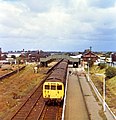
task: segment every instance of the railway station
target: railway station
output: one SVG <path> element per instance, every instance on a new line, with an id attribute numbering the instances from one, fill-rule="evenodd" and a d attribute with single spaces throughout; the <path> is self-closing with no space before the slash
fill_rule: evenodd
<path id="1" fill-rule="evenodd" d="M 116 0 L 0 0 L 0 72 L 0 120 L 116 120 Z"/>
<path id="2" fill-rule="evenodd" d="M 40 62 L 42 65 L 47 67 L 50 60 L 57 59 L 68 59 L 71 64 L 73 64 L 73 67 L 78 67 L 78 66 L 80 63 L 80 58 L 73 58 L 67 55 L 52 55 L 50 56 L 49 56 L 45 58 L 40 58 Z"/>
<path id="3" fill-rule="evenodd" d="M 44 75 L 43 79 L 44 80 L 39 81 L 39 84 L 35 87 L 28 93 L 26 97 L 24 97 L 20 105 L 16 105 L 18 106 L 12 110 L 7 116 L 1 119 L 6 120 L 57 120 L 104 120 L 106 119 L 111 120 L 115 120 L 115 118 L 110 114 L 108 110 L 104 112 L 103 110 L 102 103 L 97 99 L 94 91 L 91 85 L 91 81 L 88 81 L 87 73 L 86 72 L 84 68 L 85 67 L 80 64 L 80 59 L 76 59 L 65 56 L 57 55 L 58 56 L 53 56 L 43 59 L 42 57 L 41 62 L 43 64 L 43 68 L 39 68 L 38 72 L 32 72 L 32 64 L 30 69 L 24 66 L 19 69 L 20 70 L 15 70 L 15 72 L 11 72 L 8 76 L 6 75 L 2 77 L 1 76 L 1 80 L 8 78 L 11 82 L 12 80 L 12 76 L 16 74 L 17 76 L 14 80 L 17 78 L 20 80 L 19 83 L 24 82 L 25 76 L 24 74 L 23 77 L 19 78 L 23 72 L 19 72 L 24 70 L 25 74 L 32 75 L 32 76 L 28 77 L 29 80 L 33 76 L 37 79 L 40 78 L 37 76 L 43 72 L 39 69 L 47 69 L 47 71 L 44 70 L 44 74 L 46 73 L 46 78 Z M 48 69 L 50 59 L 60 59 L 55 63 Z M 13 99 L 16 100 L 20 100 L 21 97 L 17 94 L 13 92 Z M 26 72 L 25 70 L 26 68 L 27 68 Z M 29 69 L 31 70 L 30 72 Z"/>

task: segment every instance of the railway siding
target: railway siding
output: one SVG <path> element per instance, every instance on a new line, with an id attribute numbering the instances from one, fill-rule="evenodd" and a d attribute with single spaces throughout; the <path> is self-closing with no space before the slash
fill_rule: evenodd
<path id="1" fill-rule="evenodd" d="M 24 101 L 25 102 L 30 96 L 31 98 L 31 93 L 32 95 L 35 90 L 36 90 L 39 85 L 39 84 L 43 83 L 44 80 L 43 80 L 46 75 L 45 75 L 42 73 L 34 74 L 33 71 L 33 66 L 28 65 L 30 66 L 28 66 L 22 71 L 15 74 L 10 77 L 6 78 L 2 81 L 1 82 L 0 86 L 1 86 L 0 92 L 2 97 L 0 97 L 0 105 L 4 104 L 3 105 L 5 106 L 0 106 L 0 120 L 12 120 L 10 119 L 22 105 Z M 41 70 L 45 70 L 47 69 L 41 68 Z M 4 112 L 1 113 L 1 111 L 3 111 L 4 109 Z M 5 90 L 5 95 L 4 93 Z M 8 102 L 8 106 L 7 104 Z M 27 75 L 29 76 L 26 76 Z M 3 100 L 5 101 L 2 101 Z"/>
<path id="2" fill-rule="evenodd" d="M 56 120 L 61 120 L 62 110 L 62 106 L 50 106 L 46 105 L 42 96 L 42 91 L 43 83 L 47 78 L 48 76 L 49 78 L 49 73 L 47 77 L 46 75 L 46 78 L 42 81 L 41 82 L 39 86 L 33 91 L 33 94 L 32 91 L 28 98 L 24 100 L 24 101 L 17 109 L 14 113 L 10 115 L 6 118 L 4 119 L 7 120 L 19 120 L 17 119 L 22 120 L 34 120 L 41 119 L 41 116 L 44 116 L 44 120 L 53 120 L 58 119 Z M 44 112 L 45 110 L 45 114 Z"/>
<path id="3" fill-rule="evenodd" d="M 0 76 L 0 80 L 1 80 L 14 74 L 18 72 L 19 71 L 23 70 L 25 67 L 26 66 L 24 66 L 20 68 L 10 72 L 5 74 L 5 75 Z"/>

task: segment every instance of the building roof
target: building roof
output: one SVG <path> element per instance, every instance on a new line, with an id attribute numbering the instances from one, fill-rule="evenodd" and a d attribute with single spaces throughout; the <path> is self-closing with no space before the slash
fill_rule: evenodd
<path id="1" fill-rule="evenodd" d="M 82 58 L 92 58 L 99 57 L 97 55 L 90 51 L 82 55 Z"/>

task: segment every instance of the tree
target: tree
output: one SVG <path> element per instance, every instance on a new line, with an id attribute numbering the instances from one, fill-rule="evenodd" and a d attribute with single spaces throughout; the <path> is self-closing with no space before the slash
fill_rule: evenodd
<path id="1" fill-rule="evenodd" d="M 109 79 L 115 76 L 116 76 L 116 68 L 114 67 L 109 66 L 106 70 L 105 72 L 106 76 L 106 78 L 110 78 Z"/>

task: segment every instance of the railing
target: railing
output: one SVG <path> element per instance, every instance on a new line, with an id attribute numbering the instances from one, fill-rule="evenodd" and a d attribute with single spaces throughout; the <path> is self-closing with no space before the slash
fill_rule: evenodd
<path id="1" fill-rule="evenodd" d="M 105 103 L 106 109 L 105 114 L 108 120 L 116 120 L 116 117 L 109 107 L 105 101 Z M 102 97 L 98 90 L 90 78 L 89 81 L 89 82 L 92 87 L 100 102 L 103 104 L 103 102 L 104 102 Z M 86 75 L 86 78 L 89 78 L 87 76 L 89 75 Z"/>

